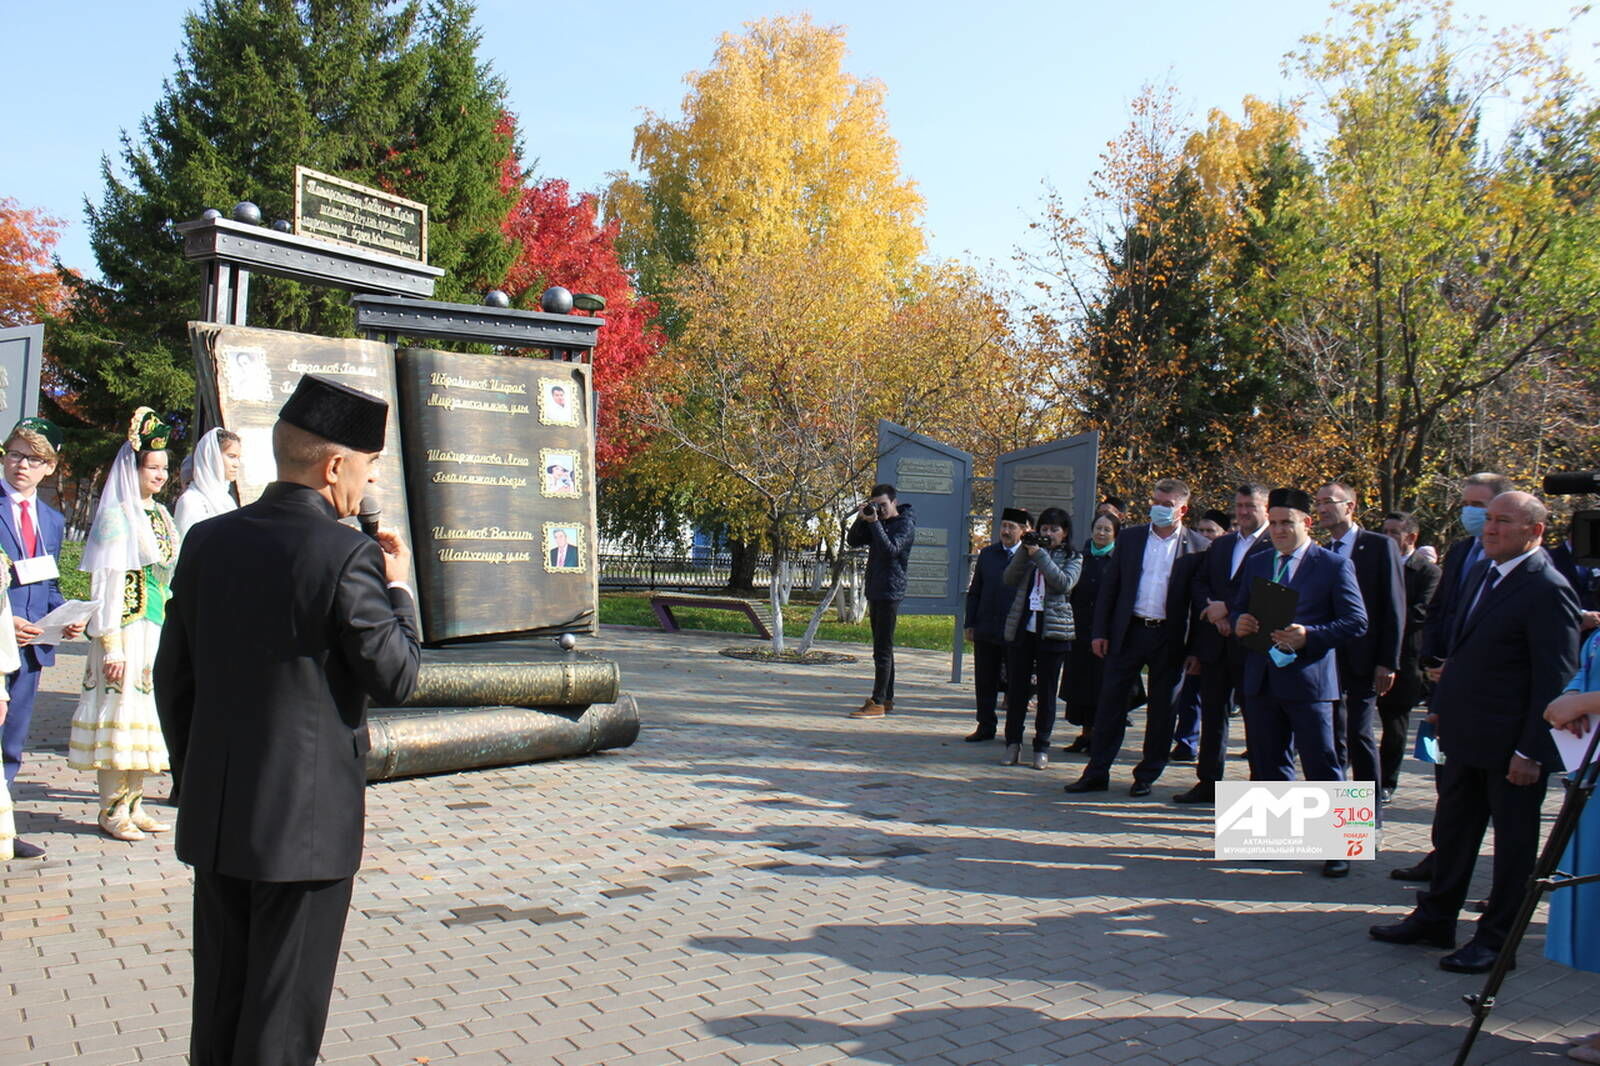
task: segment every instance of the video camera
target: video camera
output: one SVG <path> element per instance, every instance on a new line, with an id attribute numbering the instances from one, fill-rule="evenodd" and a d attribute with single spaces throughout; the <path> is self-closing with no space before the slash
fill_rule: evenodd
<path id="1" fill-rule="evenodd" d="M 1582 566 L 1600 566 L 1600 510 L 1583 510 L 1572 516 L 1569 534 L 1575 561 Z M 1600 494 L 1600 471 L 1552 473 L 1543 479 L 1543 491 L 1548 495 L 1575 495 Z"/>

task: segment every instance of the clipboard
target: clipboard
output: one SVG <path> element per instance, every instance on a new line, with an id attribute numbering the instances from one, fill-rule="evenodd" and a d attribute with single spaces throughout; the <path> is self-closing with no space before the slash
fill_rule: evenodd
<path id="1" fill-rule="evenodd" d="M 1248 612 L 1258 620 L 1260 628 L 1254 635 L 1239 637 L 1242 646 L 1252 651 L 1267 653 L 1272 647 L 1270 633 L 1293 624 L 1298 604 L 1299 594 L 1297 589 L 1257 576 L 1252 581 Z"/>

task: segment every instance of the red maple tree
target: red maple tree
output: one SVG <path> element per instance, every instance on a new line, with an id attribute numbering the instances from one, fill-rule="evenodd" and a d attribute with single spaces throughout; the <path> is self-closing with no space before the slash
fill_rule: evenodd
<path id="1" fill-rule="evenodd" d="M 537 308 L 540 294 L 554 284 L 574 292 L 597 294 L 605 299 L 604 321 L 594 353 L 594 386 L 601 398 L 596 461 L 600 475 L 614 471 L 645 443 L 630 414 L 639 406 L 638 380 L 666 337 L 653 323 L 658 311 L 655 302 L 637 295 L 631 276 L 620 265 L 615 245 L 619 223 L 598 224 L 598 198 L 588 193 L 573 196 L 567 181 L 551 178 L 527 185 L 519 161 L 512 155 L 502 166 L 502 188 L 523 186 L 519 199 L 508 215 L 503 228 L 506 235 L 520 242 L 521 250 L 502 286 L 516 306 Z"/>
<path id="2" fill-rule="evenodd" d="M 0 326 L 12 326 L 37 321 L 41 315 L 58 313 L 66 303 L 66 291 L 52 263 L 53 250 L 59 239 L 62 222 L 36 209 L 24 209 L 14 198 L 0 198 Z"/>

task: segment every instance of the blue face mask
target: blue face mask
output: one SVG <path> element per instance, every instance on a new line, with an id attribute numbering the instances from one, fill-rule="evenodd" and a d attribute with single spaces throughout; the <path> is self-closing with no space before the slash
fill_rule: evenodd
<path id="1" fill-rule="evenodd" d="M 1158 527 L 1167 527 L 1173 525 L 1176 519 L 1176 508 L 1169 506 L 1156 504 L 1150 508 L 1150 515 L 1151 523 Z"/>
<path id="2" fill-rule="evenodd" d="M 1275 645 L 1269 649 L 1269 657 L 1276 666 L 1285 667 L 1291 664 L 1298 657 L 1296 652 L 1286 651 Z"/>
<path id="3" fill-rule="evenodd" d="M 1461 510 L 1460 519 L 1463 527 L 1469 536 L 1476 537 L 1481 535 L 1486 522 L 1487 509 L 1481 506 L 1473 505 L 1464 505 Z"/>

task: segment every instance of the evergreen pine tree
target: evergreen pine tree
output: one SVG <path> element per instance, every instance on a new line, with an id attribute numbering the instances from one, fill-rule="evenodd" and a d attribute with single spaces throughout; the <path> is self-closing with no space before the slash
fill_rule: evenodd
<path id="1" fill-rule="evenodd" d="M 192 400 L 192 361 L 184 324 L 197 316 L 198 270 L 184 260 L 176 224 L 247 199 L 259 205 L 265 221 L 291 217 L 296 164 L 385 189 L 430 206 L 430 262 L 448 271 L 437 292 L 445 300 L 480 292 L 505 273 L 514 252 L 500 230 L 516 192 L 499 187 L 500 162 L 512 148 L 506 135 L 497 132 L 505 86 L 476 59 L 478 36 L 471 28 L 472 6 L 463 0 L 435 0 L 426 7 L 380 0 L 208 0 L 186 19 L 176 72 L 135 136 L 124 134 L 119 167 L 105 158 L 102 203 L 87 206 L 91 241 L 102 275 L 100 280 L 67 279 L 75 292 L 71 317 L 53 322 L 46 410 L 69 430 L 80 471 L 104 461 L 134 404 L 186 410 Z M 354 325 L 346 294 L 262 276 L 252 277 L 249 323 L 261 327 L 348 335 Z"/>

